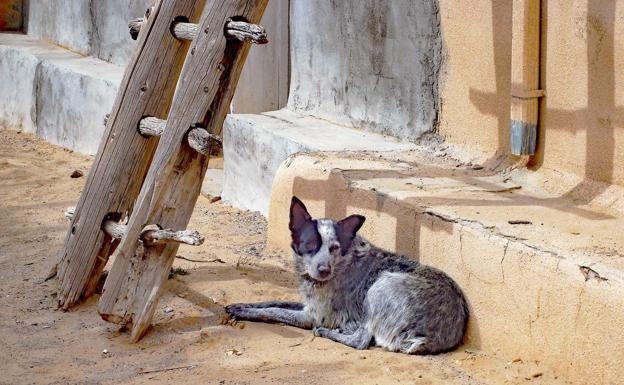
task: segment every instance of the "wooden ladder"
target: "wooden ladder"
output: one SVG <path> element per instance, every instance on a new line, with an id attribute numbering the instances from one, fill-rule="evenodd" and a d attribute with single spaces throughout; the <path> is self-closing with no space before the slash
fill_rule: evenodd
<path id="1" fill-rule="evenodd" d="M 59 290 L 59 307 L 67 309 L 93 294 L 109 257 L 115 252 L 115 259 L 105 282 L 97 310 L 105 320 L 131 327 L 131 340 L 138 341 L 148 329 L 161 291 L 180 243 L 199 245 L 204 241 L 197 231 L 185 230 L 198 197 L 211 152 L 219 145 L 221 130 L 249 48 L 249 43 L 267 43 L 264 28 L 257 25 L 269 0 L 229 0 L 211 1 L 206 5 L 206 0 L 160 0 L 143 18 L 130 22 L 131 34 L 139 39 L 136 52 L 127 68 L 95 160 L 76 208 L 67 213 L 71 223 L 58 264 Z"/>

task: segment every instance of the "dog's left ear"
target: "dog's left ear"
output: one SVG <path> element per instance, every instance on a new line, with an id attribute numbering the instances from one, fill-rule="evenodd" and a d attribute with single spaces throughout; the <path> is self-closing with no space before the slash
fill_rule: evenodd
<path id="1" fill-rule="evenodd" d="M 299 232 L 303 229 L 305 225 L 312 221 L 311 217 L 302 201 L 297 198 L 298 197 L 293 196 L 291 201 L 290 212 L 289 224 L 289 228 L 293 234 Z"/>
<path id="2" fill-rule="evenodd" d="M 365 222 L 366 218 L 361 215 L 352 215 L 345 218 L 338 222 L 336 226 L 336 232 L 339 242 L 341 246 L 341 251 L 343 255 L 347 253 L 357 232 Z"/>

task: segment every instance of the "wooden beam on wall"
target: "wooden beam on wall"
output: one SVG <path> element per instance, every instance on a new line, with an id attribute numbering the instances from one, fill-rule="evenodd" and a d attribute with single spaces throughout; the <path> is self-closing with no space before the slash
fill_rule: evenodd
<path id="1" fill-rule="evenodd" d="M 540 49 L 540 41 L 541 9 L 540 0 L 513 0 L 512 36 L 511 109 L 510 134 L 511 151 L 513 155 L 535 155 L 537 136 L 539 98 L 545 95 L 539 88 Z"/>

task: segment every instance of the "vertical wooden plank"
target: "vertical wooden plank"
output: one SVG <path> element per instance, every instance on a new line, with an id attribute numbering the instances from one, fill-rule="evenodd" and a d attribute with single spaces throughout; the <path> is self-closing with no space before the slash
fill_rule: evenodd
<path id="1" fill-rule="evenodd" d="M 226 0 L 208 4 L 203 14 L 198 36 L 194 41 L 187 57 L 165 128 L 152 163 L 127 226 L 127 233 L 119 246 L 113 266 L 106 281 L 98 309 L 102 317 L 107 320 L 132 326 L 132 338 L 135 342 L 143 336 L 150 324 L 162 286 L 166 279 L 178 247 L 174 242 L 150 248 L 139 241 L 140 234 L 146 225 L 153 224 L 176 230 L 186 228 L 199 194 L 202 180 L 208 165 L 208 156 L 197 153 L 187 145 L 185 138 L 191 127 L 198 125 L 206 128 L 210 133 L 219 135 L 248 51 L 248 45 L 235 40 L 225 40 L 224 25 L 230 17 L 242 18 L 252 23 L 258 23 L 268 0 Z"/>
<path id="2" fill-rule="evenodd" d="M 540 95 L 539 88 L 540 36 L 540 0 L 513 0 L 512 49 L 512 59 L 511 132 L 511 152 L 515 155 L 534 155 L 536 146 L 538 115 L 538 104 Z"/>
<path id="3" fill-rule="evenodd" d="M 131 213 L 158 142 L 158 138 L 145 138 L 138 133 L 137 126 L 143 116 L 166 117 L 189 44 L 174 38 L 169 31 L 172 20 L 179 15 L 197 21 L 206 0 L 166 0 L 158 3 L 152 12 L 140 36 L 136 51 L 125 73 L 95 160 L 90 171 L 65 240 L 64 249 L 61 253 L 58 268 L 60 284 L 58 301 L 62 308 L 67 309 L 81 299 L 91 295 L 112 250 L 113 240 L 101 230 L 102 222 L 110 216 L 118 221 Z"/>
<path id="4" fill-rule="evenodd" d="M 268 45 L 251 47 L 245 66 L 241 74 L 239 85 L 236 90 L 232 103 L 232 113 L 258 113 L 277 110 L 286 106 L 289 89 L 290 72 L 289 67 L 289 8 L 290 0 L 271 0 L 267 6 L 261 22 L 262 26 L 266 28 L 267 33 L 270 37 Z"/>

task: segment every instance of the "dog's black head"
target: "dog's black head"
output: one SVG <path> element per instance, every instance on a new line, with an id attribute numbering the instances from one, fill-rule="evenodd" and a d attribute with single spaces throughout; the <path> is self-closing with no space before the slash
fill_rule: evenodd
<path id="1" fill-rule="evenodd" d="M 289 228 L 291 232 L 292 241 L 291 246 L 295 254 L 297 268 L 302 275 L 306 275 L 316 281 L 326 281 L 332 278 L 336 269 L 344 260 L 358 231 L 365 221 L 365 217 L 358 215 L 352 215 L 337 222 L 329 219 L 312 219 L 305 206 L 297 197 L 293 197 L 291 203 Z"/>

